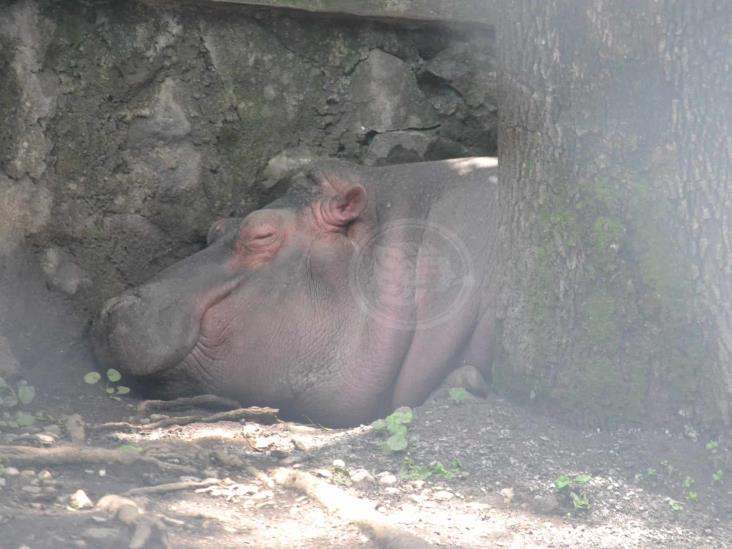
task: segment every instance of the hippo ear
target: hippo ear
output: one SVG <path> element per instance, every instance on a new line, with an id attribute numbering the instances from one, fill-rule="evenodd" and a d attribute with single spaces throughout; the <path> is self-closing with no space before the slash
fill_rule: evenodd
<path id="1" fill-rule="evenodd" d="M 320 213 L 324 222 L 336 228 L 341 228 L 345 227 L 354 221 L 362 214 L 366 207 L 366 202 L 367 198 L 365 189 L 361 184 L 341 183 L 336 187 L 335 185 L 331 186 L 331 192 L 336 192 L 321 201 Z"/>

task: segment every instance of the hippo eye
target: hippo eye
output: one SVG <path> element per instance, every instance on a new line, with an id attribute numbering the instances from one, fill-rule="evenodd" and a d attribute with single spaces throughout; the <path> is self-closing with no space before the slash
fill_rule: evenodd
<path id="1" fill-rule="evenodd" d="M 255 227 L 252 227 L 247 236 L 246 241 L 247 246 L 256 249 L 260 249 L 268 246 L 274 242 L 277 238 L 277 228 L 271 225 L 266 224 Z"/>

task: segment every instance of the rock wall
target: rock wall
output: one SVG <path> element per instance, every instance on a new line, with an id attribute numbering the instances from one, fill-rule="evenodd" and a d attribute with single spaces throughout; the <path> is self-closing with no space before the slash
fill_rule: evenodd
<path id="1" fill-rule="evenodd" d="M 312 157 L 335 156 L 371 164 L 495 153 L 496 100 L 492 34 L 484 27 L 327 17 L 283 10 L 197 2 L 70 2 L 34 0 L 0 1 L 0 214 L 0 251 L 6 265 L 19 246 L 32 251 L 51 291 L 68 297 L 82 317 L 97 308 L 103 299 L 143 280 L 179 258 L 201 248 L 209 224 L 219 216 L 244 215 L 282 192 L 281 176 Z"/>

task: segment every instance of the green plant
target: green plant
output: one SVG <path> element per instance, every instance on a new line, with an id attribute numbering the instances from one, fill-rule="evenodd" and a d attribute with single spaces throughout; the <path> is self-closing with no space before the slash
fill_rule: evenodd
<path id="1" fill-rule="evenodd" d="M 688 476 L 687 475 L 682 482 L 682 486 L 683 488 L 688 489 L 692 487 L 695 483 L 694 479 Z"/>
<path id="2" fill-rule="evenodd" d="M 408 445 L 408 426 L 411 422 L 413 418 L 413 413 L 411 409 L 407 407 L 403 407 L 398 409 L 384 419 L 377 420 L 371 424 L 373 429 L 378 432 L 388 433 L 388 437 L 384 444 L 384 449 L 390 453 L 398 453 L 406 450 Z"/>
<path id="3" fill-rule="evenodd" d="M 591 480 L 591 475 L 583 474 L 577 475 L 562 475 L 554 480 L 554 487 L 560 492 L 568 488 L 574 488 L 583 486 Z"/>
<path id="4" fill-rule="evenodd" d="M 671 508 L 674 512 L 682 512 L 684 509 L 684 505 L 683 503 L 673 499 L 669 499 L 669 504 Z"/>
<path id="5" fill-rule="evenodd" d="M 589 498 L 583 494 L 578 494 L 573 492 L 569 495 L 571 495 L 573 505 L 575 509 L 580 510 L 585 510 L 589 509 L 590 505 Z"/>
<path id="6" fill-rule="evenodd" d="M 698 500 L 698 493 L 694 491 L 690 490 L 687 493 L 687 499 L 692 502 L 697 502 Z"/>
<path id="7" fill-rule="evenodd" d="M 654 468 L 647 468 L 646 471 L 646 476 L 649 478 L 654 478 L 654 480 L 657 476 L 657 470 Z"/>
<path id="8" fill-rule="evenodd" d="M 710 440 L 712 441 L 707 442 L 705 446 L 706 449 L 713 452 L 717 449 L 719 445 L 718 441 L 714 440 Z"/>
<path id="9" fill-rule="evenodd" d="M 468 393 L 466 389 L 461 387 L 454 387 L 449 390 L 449 397 L 452 403 L 457 404 L 461 404 L 468 398 Z"/>
<path id="10" fill-rule="evenodd" d="M 713 482 L 719 484 L 722 480 L 724 476 L 723 470 L 719 469 L 713 473 L 712 478 Z"/>
<path id="11" fill-rule="evenodd" d="M 34 400 L 36 392 L 34 387 L 30 385 L 24 380 L 18 381 L 14 388 L 9 382 L 8 384 L 4 378 L 0 377 L 0 407 L 8 409 L 13 409 L 28 405 Z M 0 427 L 5 426 L 14 428 L 21 427 L 27 427 L 33 425 L 35 418 L 34 414 L 18 409 L 13 412 L 4 411 L 0 423 Z"/>
<path id="12" fill-rule="evenodd" d="M 429 478 L 439 476 L 445 479 L 449 480 L 464 473 L 461 465 L 458 460 L 454 460 L 449 467 L 445 467 L 441 462 L 434 462 L 427 466 L 415 463 L 409 456 L 406 456 L 399 474 L 402 479 L 407 480 L 428 480 Z"/>
<path id="13" fill-rule="evenodd" d="M 116 400 L 121 400 L 118 395 L 124 395 L 130 392 L 130 388 L 122 385 L 116 385 L 122 378 L 121 374 L 117 369 L 110 368 L 105 372 L 106 378 L 105 392 L 112 398 Z M 84 382 L 91 385 L 94 385 L 100 382 L 102 377 L 100 373 L 95 371 L 91 371 L 84 375 Z"/>

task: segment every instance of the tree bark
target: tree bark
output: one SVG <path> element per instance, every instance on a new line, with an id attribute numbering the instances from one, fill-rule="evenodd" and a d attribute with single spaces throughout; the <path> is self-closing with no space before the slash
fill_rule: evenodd
<path id="1" fill-rule="evenodd" d="M 502 349 L 494 367 L 494 383 L 503 390 L 553 403 L 584 418 L 625 422 L 691 414 L 707 422 L 732 422 L 732 141 L 732 4 L 723 0 L 623 0 L 522 0 L 500 3 L 497 23 L 500 106 L 499 140 L 501 265 L 504 271 L 500 321 Z"/>

